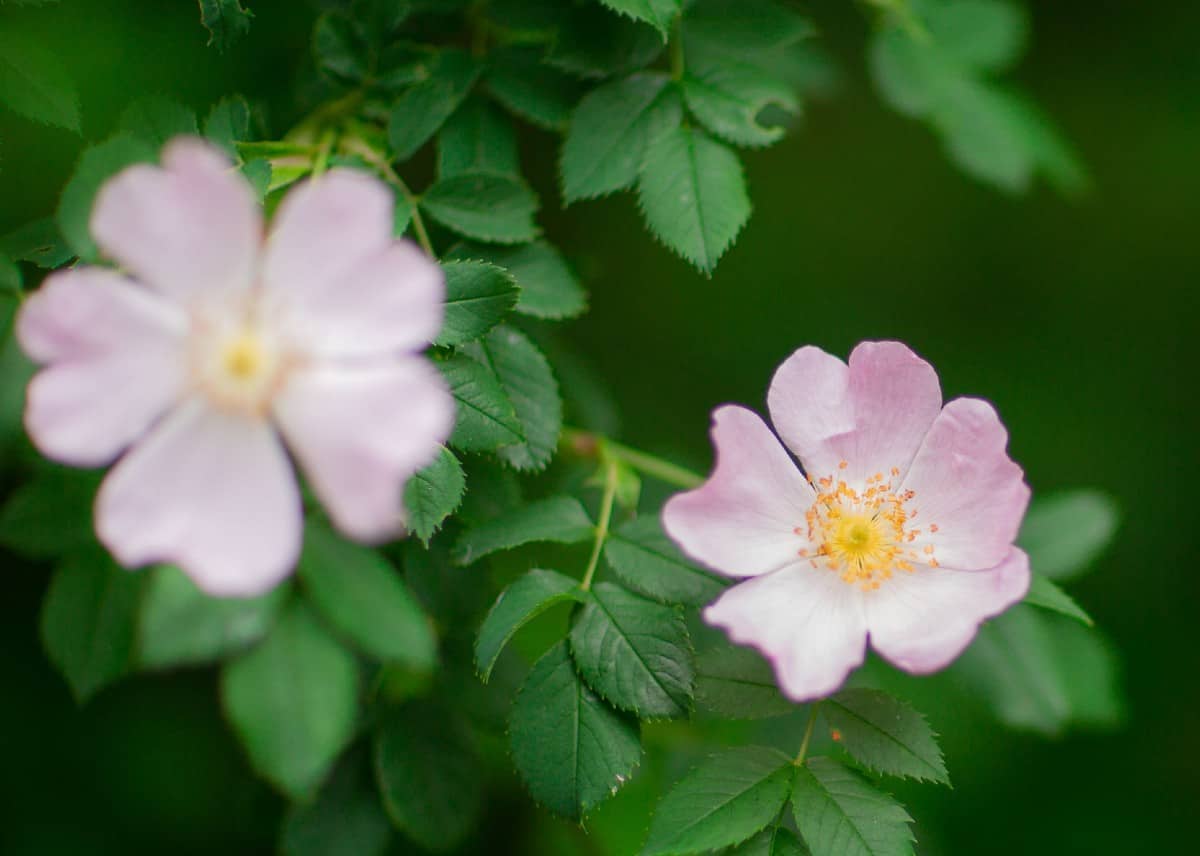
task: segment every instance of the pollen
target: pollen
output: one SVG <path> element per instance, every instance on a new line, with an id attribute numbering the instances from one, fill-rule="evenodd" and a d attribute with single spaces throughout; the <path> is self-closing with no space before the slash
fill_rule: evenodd
<path id="1" fill-rule="evenodd" d="M 231 378 L 240 381 L 252 380 L 261 374 L 268 361 L 268 357 L 262 343 L 253 333 L 243 332 L 225 345 L 222 356 L 222 363 L 225 370 Z"/>
<path id="2" fill-rule="evenodd" d="M 891 468 L 892 480 L 880 472 L 866 478 L 867 486 L 860 492 L 843 480 L 835 480 L 833 476 L 818 477 L 814 484 L 819 487 L 816 499 L 805 515 L 805 525 L 796 528 L 796 534 L 807 537 L 810 547 L 797 551 L 801 557 L 813 557 L 812 567 L 836 572 L 843 581 L 866 591 L 878 590 L 896 572 L 914 573 L 918 564 L 937 566 L 933 558 L 934 546 L 928 543 L 914 544 L 923 531 L 910 525 L 917 512 L 912 506 L 917 494 L 912 490 L 899 491 L 893 483 L 899 468 Z M 849 464 L 840 461 L 838 469 L 845 469 Z M 936 533 L 936 525 L 927 528 Z"/>

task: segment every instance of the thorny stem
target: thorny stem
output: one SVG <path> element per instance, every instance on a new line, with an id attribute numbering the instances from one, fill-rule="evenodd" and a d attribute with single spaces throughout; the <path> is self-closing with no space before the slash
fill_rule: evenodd
<path id="1" fill-rule="evenodd" d="M 380 153 L 360 138 L 351 136 L 344 139 L 343 145 L 347 151 L 357 154 L 381 172 L 389 183 L 399 190 L 411 208 L 413 229 L 418 242 L 430 258 L 436 257 L 419 209 L 418 198 L 391 166 L 386 157 Z"/>
<path id="2" fill-rule="evenodd" d="M 593 547 L 580 588 L 585 591 L 589 589 L 599 562 L 601 551 L 608 534 L 616 493 L 618 477 L 617 460 L 610 456 L 603 456 L 605 475 L 602 499 Z"/>
<path id="3" fill-rule="evenodd" d="M 821 702 L 817 701 L 811 705 L 810 712 L 806 727 L 798 753 L 793 763 L 797 766 L 801 766 L 805 762 Z"/>
<path id="4" fill-rule="evenodd" d="M 682 34 L 682 15 L 678 15 L 674 20 L 669 40 L 670 62 L 672 79 L 678 82 L 682 80 L 685 70 L 684 48 Z"/>
<path id="5" fill-rule="evenodd" d="M 573 452 L 584 457 L 596 457 L 612 459 L 626 464 L 634 469 L 672 485 L 686 489 L 696 488 L 704 482 L 704 477 L 690 470 L 653 455 L 634 449 L 593 433 L 577 429 L 565 428 L 562 437 L 563 443 Z"/>

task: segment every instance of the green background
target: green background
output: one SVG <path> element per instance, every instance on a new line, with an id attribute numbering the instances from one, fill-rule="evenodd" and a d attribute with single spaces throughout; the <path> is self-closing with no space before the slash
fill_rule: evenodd
<path id="1" fill-rule="evenodd" d="M 1184 853 L 1200 800 L 1200 649 L 1193 641 L 1200 586 L 1194 560 L 1198 548 L 1196 360 L 1191 357 L 1200 271 L 1200 69 L 1200 8 L 1192 3 L 1133 4 L 1109 0 L 1063 0 L 1035 5 L 1032 52 L 1017 74 L 1077 145 L 1093 177 L 1092 193 L 1067 202 L 1040 188 L 1024 199 L 1001 196 L 956 173 L 927 129 L 886 111 L 871 92 L 862 65 L 868 21 L 852 2 L 822 0 L 808 4 L 843 72 L 836 98 L 812 104 L 796 133 L 775 148 L 746 158 L 755 216 L 711 280 L 703 279 L 648 238 L 629 196 L 560 211 L 553 191 L 553 138 L 529 136 L 522 156 L 546 200 L 541 223 L 573 260 L 591 292 L 592 312 L 561 331 L 611 387 L 622 409 L 622 439 L 704 469 L 708 465 L 707 424 L 711 407 L 730 400 L 761 408 L 770 373 L 792 349 L 811 342 L 843 356 L 862 338 L 904 339 L 938 367 L 946 395 L 979 394 L 996 402 L 1035 492 L 1092 484 L 1118 496 L 1125 516 L 1116 544 L 1098 569 L 1071 589 L 1120 649 L 1130 710 L 1125 730 L 1050 741 L 1011 733 L 962 709 L 927 709 L 943 735 L 955 789 L 899 788 L 917 821 L 920 852 L 932 854 Z M 78 710 L 39 647 L 36 618 L 49 571 L 5 556 L 0 647 L 0 853 L 270 853 L 282 806 L 253 776 L 220 719 L 212 671 L 125 680 Z M 60 54 L 81 91 L 84 139 L 0 112 L 0 233 L 50 212 L 84 142 L 102 139 L 132 97 L 168 94 L 201 111 L 234 90 L 267 103 L 276 133 L 298 117 L 288 97 L 306 59 L 313 11 L 294 0 L 257 0 L 252 34 L 225 56 L 207 48 L 194 1 L 68 0 L 57 7 L 0 9 L 0 26 L 28 29 Z M 530 810 L 513 783 L 501 781 L 494 793 L 478 853 L 572 852 L 585 839 Z M 593 846 L 624 854 L 641 833 L 658 777 L 677 775 L 651 766 L 597 821 Z"/>

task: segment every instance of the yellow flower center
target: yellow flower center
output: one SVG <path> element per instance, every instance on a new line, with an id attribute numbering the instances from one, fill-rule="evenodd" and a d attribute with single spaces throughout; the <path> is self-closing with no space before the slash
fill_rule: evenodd
<path id="1" fill-rule="evenodd" d="M 796 528 L 796 534 L 806 537 L 812 547 L 799 550 L 799 555 L 808 559 L 814 568 L 823 567 L 836 571 L 844 582 L 858 586 L 865 591 L 877 589 L 898 570 L 911 573 L 918 562 L 934 567 L 938 565 L 932 544 L 922 545 L 919 556 L 913 543 L 923 532 L 911 524 L 918 512 L 910 506 L 916 492 L 909 490 L 899 491 L 892 486 L 900 471 L 893 467 L 890 481 L 882 472 L 869 477 L 865 488 L 860 492 L 832 475 L 809 481 L 817 492 L 817 499 L 805 514 L 805 524 Z M 937 524 L 930 524 L 928 531 L 937 532 Z M 845 469 L 847 465 L 844 461 L 838 469 Z"/>
<path id="2" fill-rule="evenodd" d="M 243 382 L 251 381 L 261 374 L 269 360 L 261 341 L 251 331 L 245 331 L 224 345 L 222 360 L 224 369 L 233 380 Z"/>

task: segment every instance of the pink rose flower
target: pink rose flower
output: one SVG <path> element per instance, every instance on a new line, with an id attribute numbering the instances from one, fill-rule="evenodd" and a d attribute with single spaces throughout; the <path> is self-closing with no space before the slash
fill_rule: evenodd
<path id="1" fill-rule="evenodd" d="M 943 405 L 935 370 L 900 342 L 865 342 L 855 348 L 847 364 L 815 347 L 800 348 L 775 372 L 767 405 L 780 440 L 754 412 L 729 404 L 714 412 L 715 470 L 700 488 L 671 498 L 662 512 L 665 529 L 687 554 L 718 573 L 747 580 L 731 588 L 703 612 L 708 623 L 724 628 L 734 642 L 755 646 L 771 660 L 783 692 L 799 702 L 833 693 L 864 659 L 867 642 L 887 660 L 913 674 L 943 669 L 967 647 L 980 623 L 1022 599 L 1031 580 L 1027 556 L 1012 545 L 1031 494 L 1020 469 L 1006 453 L 1007 433 L 989 402 L 961 397 Z"/>
<path id="2" fill-rule="evenodd" d="M 392 237 L 393 199 L 387 187 L 366 174 L 337 168 L 296 188 L 281 203 L 264 241 L 261 211 L 249 185 L 216 150 L 198 139 L 179 138 L 165 147 L 161 166 L 133 165 L 106 182 L 97 198 L 89 225 L 99 247 L 123 269 L 82 267 L 53 274 L 21 309 L 16 331 L 24 351 L 42 367 L 28 388 L 25 423 L 32 441 L 46 457 L 81 468 L 117 464 L 104 480 L 95 505 L 96 534 L 122 565 L 176 562 L 205 592 L 244 597 L 267 591 L 292 571 L 299 556 L 303 528 L 302 500 L 291 458 L 295 459 L 339 530 L 360 541 L 380 541 L 402 530 L 402 486 L 413 473 L 433 460 L 454 424 L 454 403 L 437 370 L 420 353 L 442 325 L 444 283 L 440 268 L 412 244 Z"/>

